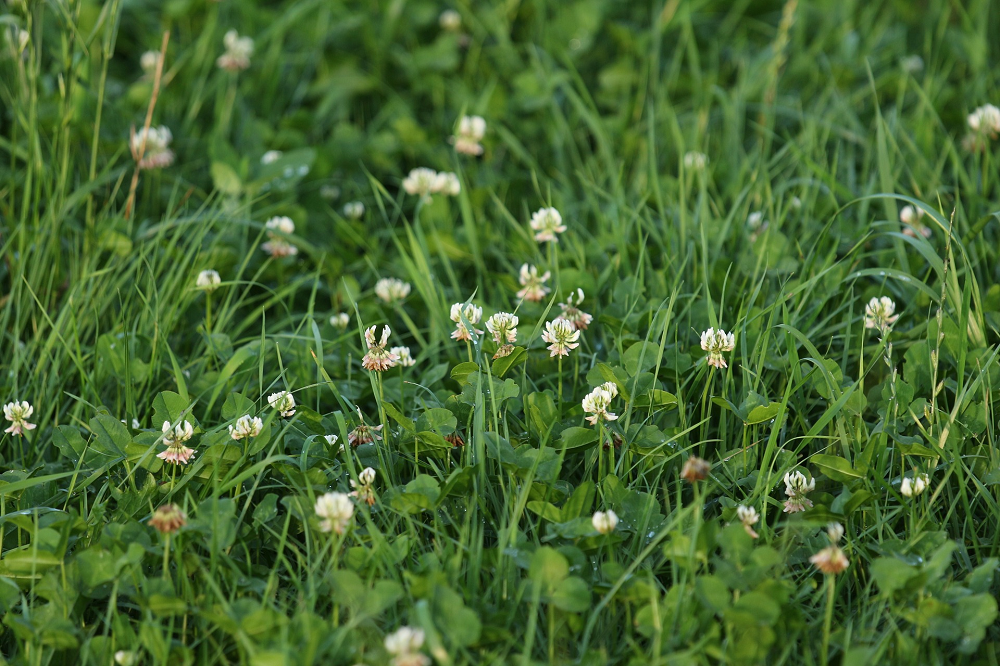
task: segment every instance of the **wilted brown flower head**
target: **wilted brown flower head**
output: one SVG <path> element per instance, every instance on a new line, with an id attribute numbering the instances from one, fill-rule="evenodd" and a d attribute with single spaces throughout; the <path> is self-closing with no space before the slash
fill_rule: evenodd
<path id="1" fill-rule="evenodd" d="M 696 456 L 691 456 L 685 463 L 681 472 L 681 478 L 691 483 L 703 480 L 707 477 L 711 469 L 711 463 Z"/>
<path id="2" fill-rule="evenodd" d="M 149 524 L 155 529 L 162 534 L 171 534 L 175 533 L 186 524 L 186 516 L 182 510 L 177 506 L 173 504 L 164 504 L 157 509 L 149 520 Z"/>

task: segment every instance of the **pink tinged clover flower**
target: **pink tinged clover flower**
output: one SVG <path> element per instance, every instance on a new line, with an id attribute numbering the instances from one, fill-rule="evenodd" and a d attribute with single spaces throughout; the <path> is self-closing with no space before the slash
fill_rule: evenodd
<path id="1" fill-rule="evenodd" d="M 26 401 L 19 402 L 14 401 L 4 405 L 3 410 L 4 418 L 12 424 L 3 431 L 14 436 L 23 436 L 24 431 L 28 430 L 32 430 L 36 428 L 36 424 L 30 423 L 26 420 L 33 415 L 33 406 Z"/>
<path id="2" fill-rule="evenodd" d="M 294 223 L 290 218 L 283 216 L 276 216 L 268 220 L 265 224 L 269 240 L 260 247 L 274 258 L 280 258 L 297 255 L 299 249 L 284 237 L 294 233 L 295 229 Z"/>
<path id="3" fill-rule="evenodd" d="M 450 140 L 455 147 L 456 152 L 469 155 L 476 156 L 482 155 L 484 150 L 480 142 L 485 135 L 486 129 L 486 122 L 481 116 L 461 116 L 456 134 Z"/>
<path id="4" fill-rule="evenodd" d="M 224 43 L 225 51 L 217 60 L 217 66 L 225 71 L 236 72 L 247 69 L 250 64 L 250 59 L 254 51 L 254 40 L 249 37 L 240 37 L 236 30 L 229 30 L 224 36 Z"/>
<path id="5" fill-rule="evenodd" d="M 759 520 L 759 515 L 754 507 L 748 507 L 740 504 L 737 508 L 737 516 L 746 531 L 751 537 L 755 539 L 759 537 L 758 533 L 752 528 Z"/>
<path id="6" fill-rule="evenodd" d="M 903 231 L 904 234 L 915 238 L 918 233 L 926 238 L 930 238 L 932 231 L 930 227 L 922 223 L 922 219 L 926 213 L 922 208 L 915 207 L 911 205 L 906 205 L 900 211 L 899 216 L 901 221 L 907 226 Z"/>
<path id="7" fill-rule="evenodd" d="M 472 341 L 472 335 L 462 320 L 463 316 L 468 323 L 473 325 L 473 332 L 477 335 L 482 335 L 483 331 L 475 329 L 474 325 L 478 323 L 482 316 L 482 308 L 472 304 L 455 303 L 451 306 L 450 313 L 450 318 L 456 325 L 456 329 L 451 335 L 452 339 L 459 341 Z"/>
<path id="8" fill-rule="evenodd" d="M 540 276 L 537 267 L 523 264 L 519 273 L 519 283 L 523 286 L 521 290 L 517 292 L 517 297 L 529 301 L 537 302 L 543 300 L 546 295 L 550 292 L 549 288 L 544 286 L 551 276 L 549 270 Z"/>
<path id="9" fill-rule="evenodd" d="M 585 418 L 591 425 L 595 425 L 600 421 L 610 421 L 617 420 L 617 415 L 607 411 L 610 405 L 611 400 L 618 395 L 617 386 L 612 382 L 608 382 L 596 388 L 584 397 L 582 404 L 583 411 L 590 415 Z"/>
<path id="10" fill-rule="evenodd" d="M 865 328 L 872 329 L 877 329 L 885 335 L 892 326 L 900 315 L 895 314 L 895 305 L 893 301 L 885 296 L 877 298 L 872 298 L 866 306 L 865 311 Z"/>
<path id="11" fill-rule="evenodd" d="M 134 159 L 138 164 L 140 170 L 167 168 L 174 162 L 174 152 L 168 147 L 172 140 L 172 132 L 165 126 L 158 127 L 140 128 L 139 132 L 134 132 L 130 139 L 130 149 Z"/>
<path id="12" fill-rule="evenodd" d="M 551 242 L 558 243 L 558 234 L 566 231 L 567 227 L 562 224 L 562 219 L 561 215 L 557 209 L 550 207 L 537 210 L 532 216 L 530 223 L 531 228 L 536 232 L 534 237 L 537 242 Z"/>
<path id="13" fill-rule="evenodd" d="M 583 290 L 578 288 L 575 293 L 575 300 L 573 291 L 568 295 L 565 303 L 558 304 L 562 310 L 561 317 L 567 320 L 579 330 L 583 330 L 587 329 L 593 318 L 590 314 L 583 312 L 579 308 L 584 299 L 584 294 Z"/>
<path id="14" fill-rule="evenodd" d="M 730 352 L 735 348 L 735 337 L 733 333 L 728 333 L 720 329 L 709 328 L 701 334 L 701 348 L 709 353 L 707 365 L 722 369 L 728 367 L 725 359 L 722 354 Z"/>
<path id="15" fill-rule="evenodd" d="M 196 451 L 184 445 L 193 435 L 193 426 L 186 420 L 172 427 L 169 422 L 164 422 L 161 430 L 163 443 L 167 446 L 166 450 L 156 456 L 169 464 L 182 465 L 187 464 Z"/>
<path id="16" fill-rule="evenodd" d="M 314 509 L 316 516 L 322 519 L 320 523 L 320 529 L 324 532 L 335 532 L 342 535 L 346 530 L 354 514 L 354 505 L 347 493 L 331 492 L 318 497 Z"/>
<path id="17" fill-rule="evenodd" d="M 271 407 L 279 412 L 282 417 L 289 417 L 294 416 L 296 403 L 293 395 L 287 391 L 282 391 L 269 395 L 268 402 Z"/>
<path id="18" fill-rule="evenodd" d="M 258 417 L 252 417 L 249 415 L 242 415 L 233 425 L 227 426 L 232 439 L 237 441 L 248 438 L 257 437 L 260 433 L 263 425 L 262 420 Z"/>
<path id="19" fill-rule="evenodd" d="M 363 368 L 370 371 L 382 372 L 395 366 L 399 360 L 399 356 L 386 348 L 391 330 L 387 325 L 383 327 L 380 343 L 376 343 L 375 334 L 377 326 L 373 326 L 364 331 L 365 339 L 368 347 L 368 351 L 363 358 L 362 363 Z"/>
<path id="20" fill-rule="evenodd" d="M 813 507 L 813 503 L 805 495 L 815 489 L 815 478 L 808 478 L 800 471 L 797 470 L 793 472 L 789 472 L 784 475 L 784 482 L 786 486 L 785 493 L 788 498 L 784 503 L 784 507 L 783 512 L 790 513 L 802 512 Z"/>
<path id="21" fill-rule="evenodd" d="M 546 323 L 545 331 L 542 334 L 543 340 L 549 344 L 550 357 L 563 356 L 568 356 L 570 351 L 579 346 L 579 341 L 580 333 L 571 323 L 560 317 Z"/>

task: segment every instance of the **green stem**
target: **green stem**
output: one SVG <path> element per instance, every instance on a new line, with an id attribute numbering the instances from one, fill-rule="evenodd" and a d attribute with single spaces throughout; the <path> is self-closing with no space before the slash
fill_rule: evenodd
<path id="1" fill-rule="evenodd" d="M 821 660 L 821 666 L 827 666 L 829 653 L 829 642 L 831 630 L 835 585 L 835 575 L 826 575 L 827 592 L 826 607 L 824 621 Z"/>

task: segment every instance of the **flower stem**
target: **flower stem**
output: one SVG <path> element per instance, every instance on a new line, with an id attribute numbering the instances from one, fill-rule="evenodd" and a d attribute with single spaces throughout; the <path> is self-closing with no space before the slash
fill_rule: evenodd
<path id="1" fill-rule="evenodd" d="M 827 595 L 823 631 L 821 662 L 821 666 L 827 666 L 829 653 L 829 642 L 831 630 L 835 585 L 835 576 L 831 575 L 826 575 Z"/>

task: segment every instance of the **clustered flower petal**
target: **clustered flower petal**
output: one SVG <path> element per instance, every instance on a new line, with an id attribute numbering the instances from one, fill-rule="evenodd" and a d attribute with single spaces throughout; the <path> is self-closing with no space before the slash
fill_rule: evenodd
<path id="1" fill-rule="evenodd" d="M 159 64 L 161 57 L 160 52 L 152 50 L 143 53 L 140 58 L 140 64 L 145 76 L 152 76 L 155 72 Z"/>
<path id="2" fill-rule="evenodd" d="M 752 538 L 756 539 L 760 535 L 752 528 L 759 520 L 759 515 L 754 507 L 748 507 L 740 504 L 737 508 L 737 516 L 746 531 Z"/>
<path id="3" fill-rule="evenodd" d="M 350 319 L 349 315 L 345 312 L 338 312 L 330 317 L 330 324 L 336 328 L 343 330 L 345 330 L 349 323 Z"/>
<path id="4" fill-rule="evenodd" d="M 343 208 L 343 215 L 349 219 L 357 220 L 364 216 L 365 210 L 364 204 L 360 201 L 352 201 L 345 204 Z"/>
<path id="5" fill-rule="evenodd" d="M 157 127 L 144 127 L 133 133 L 130 140 L 130 150 L 140 169 L 144 170 L 164 168 L 170 166 L 174 160 L 174 152 L 168 147 L 172 140 L 172 132 L 165 126 Z"/>
<path id="6" fill-rule="evenodd" d="M 537 210 L 532 216 L 530 223 L 531 228 L 536 232 L 534 237 L 537 242 L 551 242 L 558 243 L 558 238 L 557 234 L 566 231 L 567 227 L 562 224 L 562 219 L 561 215 L 557 209 L 550 207 Z"/>
<path id="7" fill-rule="evenodd" d="M 293 394 L 287 391 L 281 391 L 268 396 L 268 402 L 271 407 L 279 412 L 282 417 L 290 417 L 294 415 L 296 403 Z"/>
<path id="8" fill-rule="evenodd" d="M 214 291 L 221 283 L 221 279 L 217 271 L 213 270 L 203 270 L 198 275 L 196 282 L 196 288 L 209 292 Z"/>
<path id="9" fill-rule="evenodd" d="M 877 298 L 872 298 L 866 306 L 865 311 L 865 328 L 872 329 L 878 329 L 882 334 L 886 334 L 892 325 L 898 319 L 899 315 L 895 314 L 895 305 L 893 301 L 885 296 Z"/>
<path id="10" fill-rule="evenodd" d="M 416 362 L 412 355 L 409 346 L 398 346 L 390 348 L 389 353 L 398 356 L 397 364 L 403 367 L 412 367 Z"/>
<path id="11" fill-rule="evenodd" d="M 542 339 L 549 344 L 550 357 L 563 356 L 568 356 L 570 351 L 579 346 L 578 342 L 581 333 L 568 321 L 560 317 L 546 323 L 545 329 L 542 334 Z"/>
<path id="12" fill-rule="evenodd" d="M 262 420 L 258 417 L 252 417 L 249 415 L 243 415 L 232 425 L 228 427 L 231 438 L 238 441 L 247 438 L 256 437 L 260 434 L 263 424 Z"/>
<path id="13" fill-rule="evenodd" d="M 387 326 L 383 327 L 380 342 L 376 343 L 375 336 L 376 326 L 372 326 L 365 331 L 364 335 L 368 347 L 368 351 L 363 358 L 362 363 L 363 369 L 380 372 L 393 368 L 399 360 L 399 356 L 386 348 L 391 329 Z"/>
<path id="14" fill-rule="evenodd" d="M 494 342 L 498 345 L 498 349 L 493 358 L 495 359 L 507 356 L 513 351 L 513 344 L 516 340 L 519 319 L 516 315 L 506 312 L 497 312 L 486 320 L 486 328 L 492 336 Z"/>
<path id="15" fill-rule="evenodd" d="M 376 476 L 376 471 L 370 467 L 366 467 L 358 476 L 358 481 L 350 480 L 350 484 L 354 489 L 349 495 L 360 501 L 364 501 L 370 506 L 374 505 L 375 501 L 375 493 L 373 487 L 373 483 Z"/>
<path id="16" fill-rule="evenodd" d="M 411 290 L 411 285 L 407 282 L 394 278 L 381 278 L 376 283 L 374 289 L 376 296 L 386 303 L 393 304 L 401 301 L 407 297 Z"/>
<path id="17" fill-rule="evenodd" d="M 591 415 L 585 418 L 591 425 L 595 425 L 600 421 L 610 421 L 617 420 L 617 415 L 607 411 L 612 399 L 618 395 L 618 390 L 616 385 L 612 382 L 606 382 L 589 393 L 584 398 L 582 402 L 582 407 L 584 412 Z"/>
<path id="18" fill-rule="evenodd" d="M 461 190 L 461 184 L 456 174 L 449 172 L 439 173 L 432 169 L 424 167 L 412 169 L 402 183 L 404 191 L 411 195 L 418 195 L 426 202 L 430 202 L 432 194 L 442 194 L 448 196 L 457 196 Z"/>
<path id="19" fill-rule="evenodd" d="M 904 477 L 901 482 L 900 492 L 904 496 L 908 498 L 921 495 L 929 487 L 930 481 L 928 474 L 916 474 L 911 477 Z"/>
<path id="20" fill-rule="evenodd" d="M 690 151 L 685 154 L 683 159 L 685 167 L 689 169 L 702 170 L 707 166 L 708 158 L 705 154 L 695 151 Z"/>
<path id="21" fill-rule="evenodd" d="M 331 492 L 318 497 L 314 509 L 316 515 L 321 518 L 320 527 L 321 531 L 326 532 L 334 531 L 338 534 L 343 534 L 349 524 L 354 512 L 354 505 L 347 493 Z"/>
<path id="22" fill-rule="evenodd" d="M 900 221 L 907 225 L 903 232 L 906 235 L 913 237 L 918 233 L 928 239 L 932 235 L 932 231 L 930 227 L 922 223 L 922 219 L 926 213 L 922 208 L 906 205 L 899 212 Z"/>
<path id="23" fill-rule="evenodd" d="M 278 150 L 269 150 L 264 153 L 261 158 L 261 164 L 266 165 L 274 163 L 278 160 L 283 156 L 283 152 Z"/>
<path id="24" fill-rule="evenodd" d="M 247 69 L 250 64 L 250 59 L 254 51 L 254 40 L 249 37 L 240 37 L 236 30 L 229 30 L 224 36 L 224 43 L 225 51 L 216 61 L 219 68 L 232 72 L 237 72 Z"/>
<path id="25" fill-rule="evenodd" d="M 461 28 L 462 22 L 461 16 L 455 9 L 446 9 L 439 15 L 439 24 L 442 29 L 451 32 L 456 32 Z"/>
<path id="26" fill-rule="evenodd" d="M 182 527 L 186 525 L 186 515 L 176 504 L 165 504 L 156 509 L 149 521 L 149 525 L 162 534 L 174 534 Z"/>
<path id="27" fill-rule="evenodd" d="M 558 303 L 562 311 L 561 317 L 571 323 L 576 329 L 581 330 L 587 329 L 593 318 L 590 314 L 583 312 L 579 308 L 584 299 L 584 293 L 582 289 L 578 288 L 575 293 L 571 291 L 567 296 L 565 303 Z"/>
<path id="28" fill-rule="evenodd" d="M 450 319 L 456 324 L 456 328 L 451 335 L 452 339 L 459 341 L 472 341 L 472 331 L 477 335 L 482 335 L 483 331 L 476 329 L 474 325 L 478 323 L 482 316 L 482 308 L 470 303 L 466 305 L 462 303 L 456 303 L 451 306 L 450 313 Z M 463 316 L 468 323 L 474 326 L 471 333 L 463 321 Z"/>
<path id="29" fill-rule="evenodd" d="M 4 418 L 12 424 L 3 431 L 14 436 L 23 436 L 24 431 L 28 430 L 32 430 L 36 428 L 36 424 L 30 423 L 26 420 L 33 414 L 33 406 L 26 401 L 18 403 L 16 400 L 4 405 L 3 410 Z"/>
<path id="30" fill-rule="evenodd" d="M 393 655 L 391 662 L 392 666 L 429 666 L 431 662 L 430 658 L 420 652 L 425 637 L 422 630 L 405 626 L 386 637 L 384 643 L 386 651 Z"/>
<path id="31" fill-rule="evenodd" d="M 480 142 L 484 137 L 486 130 L 486 122 L 481 116 L 461 116 L 456 135 L 451 138 L 451 142 L 454 144 L 456 152 L 476 156 L 481 155 L 484 150 Z"/>
<path id="32" fill-rule="evenodd" d="M 701 334 L 701 348 L 709 353 L 707 364 L 723 370 L 728 366 L 723 354 L 733 350 L 735 346 L 735 335 L 731 332 L 726 332 L 721 329 L 710 328 Z"/>
<path id="33" fill-rule="evenodd" d="M 681 478 L 693 484 L 698 481 L 704 480 L 710 472 L 711 468 L 711 463 L 697 456 L 690 456 L 682 467 Z"/>
<path id="34" fill-rule="evenodd" d="M 837 544 L 844 535 L 844 527 L 838 523 L 829 523 L 827 532 L 831 545 L 812 556 L 809 561 L 823 573 L 829 575 L 835 575 L 842 572 L 850 565 L 846 556 Z"/>
<path id="35" fill-rule="evenodd" d="M 275 258 L 279 258 L 297 255 L 298 251 L 297 247 L 286 240 L 285 236 L 293 234 L 295 230 L 294 222 L 289 218 L 285 216 L 277 216 L 269 219 L 265 224 L 269 241 L 264 243 L 260 248 Z"/>
<path id="36" fill-rule="evenodd" d="M 375 426 L 369 426 L 362 421 L 357 427 L 348 434 L 348 442 L 352 447 L 356 447 L 365 444 L 383 440 L 380 433 L 383 428 L 382 424 Z"/>
<path id="37" fill-rule="evenodd" d="M 619 521 L 618 517 L 612 509 L 604 512 L 600 511 L 595 512 L 592 517 L 592 524 L 595 530 L 601 534 L 609 534 L 615 530 Z"/>
<path id="38" fill-rule="evenodd" d="M 165 421 L 161 429 L 163 442 L 168 448 L 156 456 L 169 464 L 187 464 L 196 451 L 184 445 L 193 435 L 193 426 L 186 420 L 172 427 L 170 422 Z"/>
<path id="39" fill-rule="evenodd" d="M 785 493 L 788 498 L 784 503 L 784 507 L 783 512 L 790 513 L 802 512 L 809 508 L 812 508 L 813 504 L 805 495 L 815 489 L 815 479 L 806 477 L 801 471 L 797 470 L 793 472 L 787 472 L 784 476 L 784 482 L 786 486 Z"/>
<path id="40" fill-rule="evenodd" d="M 517 293 L 517 297 L 529 301 L 537 302 L 542 300 L 551 290 L 543 284 L 548 281 L 551 276 L 550 272 L 546 271 L 540 277 L 537 267 L 533 265 L 523 264 L 519 273 L 519 281 L 522 287 Z"/>

